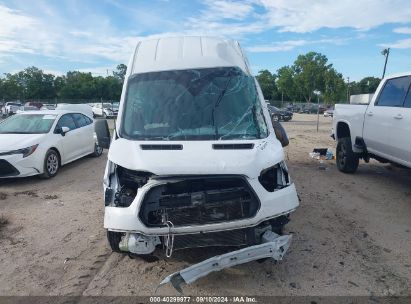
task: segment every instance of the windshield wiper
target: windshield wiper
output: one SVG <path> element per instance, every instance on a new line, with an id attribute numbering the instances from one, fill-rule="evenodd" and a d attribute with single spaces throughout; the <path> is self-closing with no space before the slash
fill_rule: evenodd
<path id="1" fill-rule="evenodd" d="M 260 129 L 260 125 L 259 127 L 258 120 L 256 111 L 256 107 L 255 102 L 254 104 L 251 110 L 252 110 L 252 115 L 254 123 L 256 127 L 257 133 L 257 137 L 260 138 L 261 138 Z"/>
<path id="2" fill-rule="evenodd" d="M 216 124 L 215 123 L 215 110 L 219 105 L 225 94 L 227 90 L 229 85 L 232 78 L 232 76 L 229 76 L 229 77 L 224 88 L 217 99 L 215 104 L 212 110 L 212 125 L 214 126 L 215 130 L 215 137 L 217 140 L 218 136 L 218 128 Z"/>

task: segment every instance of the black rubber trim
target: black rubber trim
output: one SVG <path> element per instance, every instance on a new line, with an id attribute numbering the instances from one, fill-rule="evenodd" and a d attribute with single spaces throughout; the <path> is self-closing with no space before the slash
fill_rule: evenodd
<path id="1" fill-rule="evenodd" d="M 143 144 L 139 147 L 143 150 L 183 150 L 183 145 L 175 144 Z"/>
<path id="2" fill-rule="evenodd" d="M 214 144 L 212 145 L 214 150 L 242 150 L 253 149 L 254 145 L 255 144 L 249 143 L 242 143 L 240 144 Z"/>

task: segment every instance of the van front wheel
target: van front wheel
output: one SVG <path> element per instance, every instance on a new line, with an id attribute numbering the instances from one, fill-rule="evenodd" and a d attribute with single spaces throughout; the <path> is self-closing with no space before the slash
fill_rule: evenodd
<path id="1" fill-rule="evenodd" d="M 118 253 L 122 252 L 119 248 L 119 244 L 124 233 L 111 231 L 107 231 L 107 237 L 110 247 L 111 248 L 113 252 L 118 252 Z"/>

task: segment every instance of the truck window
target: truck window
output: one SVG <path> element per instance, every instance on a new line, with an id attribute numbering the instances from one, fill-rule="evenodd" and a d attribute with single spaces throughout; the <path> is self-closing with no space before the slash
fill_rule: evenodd
<path id="1" fill-rule="evenodd" d="M 381 93 L 378 98 L 376 105 L 377 106 L 398 107 L 402 107 L 404 103 L 404 100 L 410 86 L 411 80 L 411 76 L 401 77 L 388 80 L 385 85 Z"/>
<path id="2" fill-rule="evenodd" d="M 407 108 L 411 108 L 411 87 L 410 87 L 407 94 L 404 104 L 404 107 Z"/>

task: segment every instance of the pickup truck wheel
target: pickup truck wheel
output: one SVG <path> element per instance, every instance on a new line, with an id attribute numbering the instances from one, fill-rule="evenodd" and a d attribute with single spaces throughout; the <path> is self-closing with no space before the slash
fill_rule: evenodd
<path id="1" fill-rule="evenodd" d="M 119 232 L 107 231 L 107 238 L 110 246 L 113 252 L 115 252 L 122 253 L 122 252 L 119 248 L 119 244 L 121 240 L 121 239 L 124 234 Z"/>
<path id="2" fill-rule="evenodd" d="M 354 153 L 352 149 L 351 137 L 345 137 L 339 139 L 337 144 L 336 155 L 336 161 L 338 169 L 342 172 L 347 173 L 353 173 L 357 170 L 359 163 L 359 156 Z"/>

